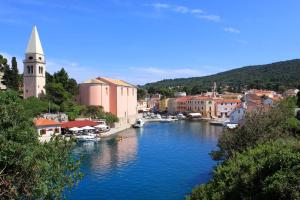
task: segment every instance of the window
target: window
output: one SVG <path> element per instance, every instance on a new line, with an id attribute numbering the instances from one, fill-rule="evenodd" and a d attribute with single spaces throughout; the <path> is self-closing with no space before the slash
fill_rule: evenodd
<path id="1" fill-rule="evenodd" d="M 43 67 L 41 66 L 39 66 L 39 73 L 42 74 L 43 74 Z"/>
<path id="2" fill-rule="evenodd" d="M 39 60 L 42 60 L 42 57 L 39 57 Z"/>
<path id="3" fill-rule="evenodd" d="M 27 73 L 30 74 L 30 66 L 27 66 Z"/>
<path id="4" fill-rule="evenodd" d="M 30 73 L 33 74 L 33 66 L 30 66 Z"/>
<path id="5" fill-rule="evenodd" d="M 31 56 L 30 55 L 29 60 L 32 60 L 34 58 Z"/>

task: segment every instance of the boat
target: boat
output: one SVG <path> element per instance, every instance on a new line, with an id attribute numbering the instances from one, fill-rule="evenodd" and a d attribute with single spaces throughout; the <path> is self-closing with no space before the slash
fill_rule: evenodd
<path id="1" fill-rule="evenodd" d="M 142 119 L 138 119 L 134 125 L 132 126 L 135 128 L 140 128 L 144 126 L 144 121 Z"/>
<path id="2" fill-rule="evenodd" d="M 225 127 L 229 129 L 234 129 L 238 127 L 238 124 L 231 123 L 227 123 Z"/>
<path id="3" fill-rule="evenodd" d="M 186 119 L 186 116 L 181 113 L 180 112 L 177 116 L 178 121 L 179 120 L 183 120 Z"/>
<path id="4" fill-rule="evenodd" d="M 75 138 L 77 141 L 99 141 L 100 139 L 101 138 L 97 137 L 97 135 L 89 133 L 87 134 L 76 135 Z"/>
<path id="5" fill-rule="evenodd" d="M 202 115 L 199 113 L 190 113 L 187 115 L 187 119 L 190 120 L 201 120 L 202 119 Z"/>
<path id="6" fill-rule="evenodd" d="M 224 122 L 223 121 L 213 120 L 214 121 L 210 121 L 208 122 L 212 125 L 220 126 L 224 126 Z"/>
<path id="7" fill-rule="evenodd" d="M 218 119 L 215 118 L 211 120 L 208 122 L 212 125 L 222 126 L 226 126 L 227 123 L 229 123 L 231 122 L 226 119 Z"/>

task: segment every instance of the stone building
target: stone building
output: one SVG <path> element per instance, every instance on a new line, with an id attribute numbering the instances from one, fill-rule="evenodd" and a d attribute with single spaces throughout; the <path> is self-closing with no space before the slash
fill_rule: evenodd
<path id="1" fill-rule="evenodd" d="M 38 97 L 46 93 L 45 88 L 46 80 L 45 75 L 46 69 L 46 65 L 44 54 L 42 47 L 37 30 L 36 26 L 34 26 L 32 30 L 32 31 L 25 54 L 25 58 L 23 62 L 24 63 L 23 82 L 23 97 L 26 98 L 33 96 Z"/>

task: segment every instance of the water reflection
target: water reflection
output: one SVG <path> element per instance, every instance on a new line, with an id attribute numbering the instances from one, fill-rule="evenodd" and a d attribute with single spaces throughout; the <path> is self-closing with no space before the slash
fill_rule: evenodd
<path id="1" fill-rule="evenodd" d="M 78 143 L 78 148 L 74 149 L 74 153 L 77 154 L 85 155 L 84 159 L 85 165 L 90 167 L 91 173 L 102 176 L 109 171 L 113 170 L 115 168 L 120 168 L 128 164 L 135 159 L 137 153 L 137 149 L 138 143 L 136 132 L 132 129 L 122 132 L 122 139 L 118 141 L 115 137 L 104 139 L 99 143 L 95 142 L 84 142 Z"/>
<path id="2" fill-rule="evenodd" d="M 114 199 L 149 200 L 147 199 L 165 200 L 184 199 L 184 196 L 197 184 L 206 182 L 210 177 L 210 173 L 215 163 L 209 156 L 210 151 L 215 148 L 218 137 L 222 131 L 222 127 L 218 126 L 212 126 L 208 123 L 202 122 L 187 122 L 182 121 L 171 123 L 151 123 L 140 129 L 130 129 L 119 134 L 123 139 L 119 141 L 113 138 L 104 139 L 97 143 L 91 142 L 78 143 L 77 147 L 74 151 L 74 155 L 85 155 L 81 167 L 86 176 L 79 184 L 68 196 L 69 199 Z"/>

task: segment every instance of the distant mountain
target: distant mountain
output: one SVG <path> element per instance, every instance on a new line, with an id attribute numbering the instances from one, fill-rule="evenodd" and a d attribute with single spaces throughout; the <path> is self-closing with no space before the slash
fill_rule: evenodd
<path id="1" fill-rule="evenodd" d="M 223 89 L 235 91 L 239 91 L 250 88 L 264 89 L 281 90 L 287 88 L 294 88 L 300 86 L 300 59 L 278 62 L 264 65 L 248 66 L 227 71 L 208 76 L 187 78 L 168 79 L 144 85 L 145 88 L 149 89 L 150 87 L 155 88 L 183 88 L 183 87 L 200 91 L 209 90 L 214 82 L 217 82 L 219 89 Z"/>

